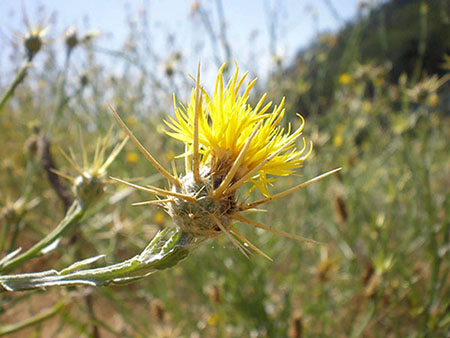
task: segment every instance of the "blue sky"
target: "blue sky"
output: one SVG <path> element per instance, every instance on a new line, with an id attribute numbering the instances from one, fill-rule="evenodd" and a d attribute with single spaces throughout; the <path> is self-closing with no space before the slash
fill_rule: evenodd
<path id="1" fill-rule="evenodd" d="M 12 39 L 12 32 L 24 32 L 22 9 L 23 7 L 32 23 L 38 20 L 37 8 L 42 5 L 46 14 L 54 13 L 56 18 L 52 28 L 53 37 L 61 34 L 71 25 L 78 26 L 81 32 L 91 29 L 99 29 L 102 33 L 102 38 L 96 43 L 111 49 L 120 49 L 128 33 L 127 16 L 136 17 L 145 6 L 145 14 L 149 22 L 154 48 L 162 53 L 166 47 L 168 34 L 173 35 L 175 43 L 188 61 L 188 68 L 196 68 L 198 42 L 202 40 L 206 51 L 203 59 L 213 58 L 213 46 L 201 21 L 190 16 L 193 0 L 137 0 L 133 1 L 115 0 L 83 0 L 73 1 L 51 0 L 44 1 L 30 0 L 0 0 L 0 40 L 2 44 Z M 267 71 L 271 63 L 269 29 L 271 18 L 275 18 L 276 26 L 276 42 L 274 47 L 277 54 L 288 62 L 298 49 L 308 44 L 316 35 L 318 31 L 336 30 L 343 22 L 355 17 L 358 0 L 222 0 L 227 32 L 234 58 L 241 64 L 259 71 Z M 211 15 L 211 23 L 217 32 L 219 26 L 216 12 L 215 1 L 204 0 L 199 2 Z M 340 18 L 334 15 L 327 2 L 332 4 Z M 3 59 L 0 67 L 6 65 Z M 5 58 L 4 52 L 0 57 Z"/>

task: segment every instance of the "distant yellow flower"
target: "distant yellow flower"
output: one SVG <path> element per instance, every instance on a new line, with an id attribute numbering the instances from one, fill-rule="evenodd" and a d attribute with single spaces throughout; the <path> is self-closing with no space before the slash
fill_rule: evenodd
<path id="1" fill-rule="evenodd" d="M 130 126 L 137 124 L 138 120 L 137 120 L 136 116 L 132 115 L 128 117 L 126 121 L 128 125 L 132 125 Z"/>
<path id="2" fill-rule="evenodd" d="M 166 159 L 170 161 L 174 160 L 176 156 L 174 152 L 169 150 L 169 152 L 168 150 L 165 154 Z"/>
<path id="3" fill-rule="evenodd" d="M 340 147 L 343 143 L 344 126 L 342 124 L 338 124 L 336 128 L 336 133 L 334 137 L 333 138 L 333 143 L 335 147 Z"/>
<path id="4" fill-rule="evenodd" d="M 350 84 L 353 80 L 349 74 L 348 73 L 344 73 L 339 76 L 339 83 L 342 85 L 346 85 Z"/>
<path id="5" fill-rule="evenodd" d="M 373 82 L 374 86 L 379 87 L 384 85 L 385 83 L 385 79 L 381 77 L 375 77 L 373 80 Z"/>
<path id="6" fill-rule="evenodd" d="M 432 95 L 431 93 L 428 99 L 428 102 L 429 106 L 433 108 L 434 107 L 439 103 L 439 97 L 436 93 L 432 93 Z"/>
<path id="7" fill-rule="evenodd" d="M 217 325 L 220 321 L 220 317 L 219 313 L 215 312 L 209 317 L 207 321 L 208 325 L 212 326 Z"/>
<path id="8" fill-rule="evenodd" d="M 135 152 L 129 152 L 127 153 L 126 154 L 126 161 L 131 164 L 135 164 L 137 163 L 139 159 L 139 155 Z"/>
<path id="9" fill-rule="evenodd" d="M 367 99 L 365 101 L 364 99 L 362 103 L 361 104 L 361 111 L 365 113 L 369 113 L 372 109 L 372 101 Z"/>
<path id="10" fill-rule="evenodd" d="M 238 94 L 248 72 L 238 80 L 238 69 L 225 87 L 222 74 L 225 64 L 218 72 L 214 94 L 212 98 L 202 90 L 205 100 L 200 106 L 199 121 L 199 151 L 202 156 L 201 165 L 208 166 L 213 174 L 218 180 L 222 180 L 229 171 L 249 140 L 245 154 L 232 179 L 233 183 L 240 180 L 252 181 L 264 195 L 268 195 L 266 185 L 273 180 L 266 177 L 269 175 L 284 176 L 291 174 L 293 170 L 300 168 L 312 149 L 312 142 L 307 152 L 306 142 L 303 138 L 303 147 L 300 151 L 295 148 L 295 142 L 301 134 L 304 124 L 303 118 L 299 115 L 302 124 L 292 134 L 290 124 L 286 130 L 279 125 L 284 115 L 284 97 L 279 105 L 269 111 L 272 101 L 263 106 L 266 95 L 265 93 L 253 109 L 247 102 L 250 92 L 256 81 L 249 82 L 243 93 Z M 192 154 L 194 145 L 194 124 L 196 101 L 196 93 L 194 89 L 188 107 L 178 107 L 174 101 L 176 119 L 169 118 L 171 122 L 166 122 L 170 129 L 167 134 L 185 143 L 188 149 L 188 154 Z"/>
<path id="11" fill-rule="evenodd" d="M 159 211 L 153 215 L 153 221 L 154 223 L 159 225 L 163 225 L 165 220 L 165 216 L 163 212 Z"/>

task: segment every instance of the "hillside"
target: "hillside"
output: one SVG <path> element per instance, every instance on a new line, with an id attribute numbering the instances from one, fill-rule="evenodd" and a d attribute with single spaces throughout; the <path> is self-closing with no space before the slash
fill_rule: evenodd
<path id="1" fill-rule="evenodd" d="M 346 24 L 336 35 L 324 33 L 312 45 L 298 52 L 294 62 L 288 68 L 283 71 L 283 76 L 288 82 L 295 81 L 298 85 L 299 79 L 308 84 L 303 91 L 301 83 L 290 91 L 296 98 L 296 109 L 307 115 L 316 112 L 322 112 L 329 106 L 339 82 L 339 77 L 343 74 L 354 72 L 358 64 L 371 64 L 377 66 L 382 66 L 389 71 L 388 79 L 393 83 L 397 83 L 400 75 L 404 72 L 412 82 L 417 82 L 422 74 L 432 75 L 436 74 L 441 76 L 445 73 L 444 62 L 445 55 L 450 53 L 450 2 L 438 0 L 423 1 L 415 0 L 393 0 L 373 9 L 361 7 L 355 20 Z M 440 89 L 448 94 L 448 87 Z"/>

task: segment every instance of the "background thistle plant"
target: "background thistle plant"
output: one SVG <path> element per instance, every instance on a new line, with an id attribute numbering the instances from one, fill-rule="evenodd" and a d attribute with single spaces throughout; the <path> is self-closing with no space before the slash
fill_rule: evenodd
<path id="1" fill-rule="evenodd" d="M 27 27 L 28 32 L 24 35 L 19 35 L 22 41 L 26 52 L 26 56 L 21 67 L 17 72 L 15 77 L 9 85 L 7 89 L 0 97 L 0 114 L 4 107 L 7 103 L 9 99 L 13 96 L 15 90 L 19 85 L 25 78 L 35 56 L 41 49 L 45 42 L 44 39 L 48 29 L 48 27 L 43 25 L 42 23 L 34 27 L 32 27 L 25 15 L 25 23 Z"/>
<path id="2" fill-rule="evenodd" d="M 10 253 L 0 261 L 0 273 L 8 273 L 25 262 L 40 255 L 45 254 L 57 247 L 63 234 L 71 227 L 79 223 L 84 216 L 89 207 L 99 199 L 103 193 L 104 186 L 106 183 L 106 171 L 124 146 L 128 139 L 126 138 L 118 145 L 114 149 L 109 156 L 105 159 L 105 153 L 107 149 L 111 131 L 107 135 L 102 142 L 98 141 L 92 165 L 88 165 L 87 155 L 82 145 L 82 153 L 84 169 L 80 168 L 73 159 L 68 156 L 61 150 L 62 153 L 80 176 L 73 178 L 55 170 L 58 175 L 70 180 L 73 184 L 73 189 L 75 197 L 63 220 L 59 223 L 55 229 L 25 252 L 20 254 L 21 247 Z M 10 287 L 3 284 L 3 291 L 16 291 L 16 286 Z M 29 283 L 29 288 L 35 287 L 39 287 L 38 284 Z M 31 277 L 26 275 L 22 279 L 27 280 Z"/>
<path id="3" fill-rule="evenodd" d="M 106 153 L 111 137 L 112 128 L 110 128 L 107 135 L 102 139 L 97 140 L 93 161 L 89 163 L 84 144 L 84 143 L 80 134 L 80 138 L 83 164 L 80 166 L 76 163 L 73 152 L 71 149 L 72 158 L 68 155 L 60 148 L 60 152 L 71 165 L 78 175 L 74 178 L 56 170 L 52 170 L 57 174 L 64 178 L 69 180 L 72 184 L 72 188 L 76 199 L 82 203 L 95 203 L 98 199 L 102 197 L 105 187 L 109 182 L 107 175 L 107 170 L 116 158 L 128 140 L 127 137 L 111 151 L 110 155 L 106 157 Z"/>

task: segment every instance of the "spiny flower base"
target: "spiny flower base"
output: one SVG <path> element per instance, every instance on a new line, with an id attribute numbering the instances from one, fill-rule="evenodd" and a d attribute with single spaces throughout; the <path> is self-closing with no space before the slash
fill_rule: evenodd
<path id="1" fill-rule="evenodd" d="M 223 196 L 219 199 L 212 198 L 212 191 L 222 182 L 210 174 L 208 167 L 203 167 L 200 173 L 201 181 L 196 183 L 192 171 L 181 179 L 181 186 L 172 188 L 174 192 L 194 197 L 193 201 L 175 197 L 172 201 L 168 203 L 168 211 L 174 222 L 179 227 L 196 238 L 210 238 L 218 236 L 222 233 L 222 227 L 227 230 L 230 228 L 232 221 L 229 216 L 234 213 L 236 206 L 235 194 L 233 193 Z"/>

